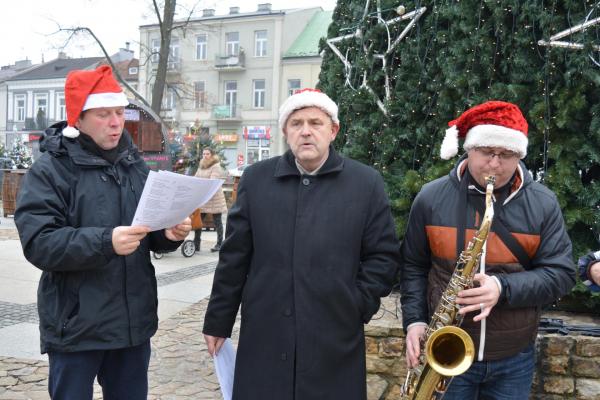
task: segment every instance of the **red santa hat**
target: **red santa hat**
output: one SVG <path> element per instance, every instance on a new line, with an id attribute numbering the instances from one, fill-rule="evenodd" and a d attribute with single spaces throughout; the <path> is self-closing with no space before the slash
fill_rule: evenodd
<path id="1" fill-rule="evenodd" d="M 334 123 L 339 125 L 338 112 L 338 107 L 332 99 L 324 93 L 317 89 L 307 88 L 297 91 L 282 104 L 279 110 L 279 127 L 282 131 L 289 117 L 296 110 L 308 107 L 318 107 L 330 116 L 333 122 Z"/>
<path id="2" fill-rule="evenodd" d="M 75 70 L 70 72 L 67 76 L 65 87 L 65 96 L 67 119 L 67 127 L 63 129 L 62 134 L 67 137 L 72 138 L 79 136 L 79 131 L 75 126 L 80 116 L 81 112 L 92 108 L 113 107 L 125 106 L 129 104 L 127 99 L 120 86 L 113 76 L 113 72 L 110 66 L 103 65 L 94 70 Z"/>
<path id="3" fill-rule="evenodd" d="M 458 153 L 458 138 L 465 138 L 463 148 L 467 151 L 476 147 L 501 147 L 519 154 L 520 158 L 524 158 L 527 154 L 528 136 L 528 125 L 520 109 L 514 104 L 501 101 L 489 101 L 473 107 L 464 112 L 460 117 L 448 123 L 450 128 L 446 130 L 445 136 L 441 146 L 440 154 L 442 159 L 450 159 Z"/>

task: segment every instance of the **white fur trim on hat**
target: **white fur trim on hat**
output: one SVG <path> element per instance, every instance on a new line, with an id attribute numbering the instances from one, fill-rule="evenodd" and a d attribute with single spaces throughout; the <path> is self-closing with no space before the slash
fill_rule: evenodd
<path id="1" fill-rule="evenodd" d="M 523 132 L 513 129 L 498 125 L 484 125 L 475 126 L 468 131 L 466 137 L 463 147 L 466 151 L 476 147 L 500 147 L 518 153 L 520 158 L 524 158 L 527 153 L 528 138 Z"/>
<path id="2" fill-rule="evenodd" d="M 65 137 L 71 138 L 75 138 L 79 136 L 79 131 L 77 128 L 68 126 L 62 130 L 62 135 Z"/>
<path id="3" fill-rule="evenodd" d="M 95 108 L 127 106 L 129 103 L 126 96 L 123 92 L 117 93 L 108 93 L 100 93 L 90 94 L 87 99 L 82 109 L 82 111 Z"/>
<path id="4" fill-rule="evenodd" d="M 296 110 L 308 107 L 318 107 L 330 116 L 334 124 L 339 125 L 338 112 L 338 106 L 324 93 L 312 90 L 305 90 L 297 93 L 289 97 L 281 106 L 279 110 L 279 127 L 282 131 L 289 116 Z"/>
<path id="5" fill-rule="evenodd" d="M 447 129 L 442 143 L 440 151 L 440 155 L 442 159 L 447 160 L 455 156 L 458 152 L 458 128 L 454 125 Z"/>

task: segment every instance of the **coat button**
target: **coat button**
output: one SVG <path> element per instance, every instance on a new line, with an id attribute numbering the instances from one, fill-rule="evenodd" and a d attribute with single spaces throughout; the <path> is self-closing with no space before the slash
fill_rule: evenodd
<path id="1" fill-rule="evenodd" d="M 302 183 L 304 184 L 302 185 L 308 186 L 310 183 L 310 179 L 308 178 L 303 178 Z"/>
<path id="2" fill-rule="evenodd" d="M 286 308 L 283 313 L 284 316 L 289 317 L 292 315 L 292 311 L 291 308 Z"/>
<path id="3" fill-rule="evenodd" d="M 281 359 L 282 361 L 286 361 L 287 359 L 287 353 L 281 353 Z"/>

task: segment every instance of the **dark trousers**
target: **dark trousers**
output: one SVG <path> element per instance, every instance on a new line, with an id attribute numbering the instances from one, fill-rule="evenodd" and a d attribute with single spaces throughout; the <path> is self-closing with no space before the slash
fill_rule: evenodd
<path id="1" fill-rule="evenodd" d="M 223 232 L 222 213 L 216 214 L 210 214 L 212 215 L 217 235 L 217 246 L 221 246 L 223 239 Z M 194 230 L 194 244 L 197 252 L 200 250 L 201 234 L 202 229 Z M 202 220 L 204 220 L 206 213 L 202 213 L 201 216 Z"/>
<path id="2" fill-rule="evenodd" d="M 443 399 L 448 400 L 528 400 L 530 395 L 535 365 L 535 351 L 534 344 L 530 344 L 527 348 L 514 356 L 494 361 L 475 361 L 464 374 L 454 377 Z"/>
<path id="3" fill-rule="evenodd" d="M 49 352 L 49 382 L 48 387 L 51 400 L 91 400 L 93 396 L 93 386 L 96 375 L 102 388 L 104 400 L 146 400 L 148 391 L 148 381 L 147 374 L 151 352 L 150 340 L 137 346 L 113 350 L 98 350 L 74 352 Z"/>

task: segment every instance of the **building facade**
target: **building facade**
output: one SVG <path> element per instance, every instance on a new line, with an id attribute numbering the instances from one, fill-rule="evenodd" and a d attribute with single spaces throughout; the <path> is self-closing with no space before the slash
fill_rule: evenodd
<path id="1" fill-rule="evenodd" d="M 72 70 L 93 69 L 107 61 L 103 57 L 69 58 L 63 53 L 59 53 L 56 59 L 27 68 L 4 79 L 0 84 L 0 137 L 7 149 L 11 149 L 16 140 L 27 144 L 32 153 L 33 159 L 37 157 L 39 151 L 38 140 L 45 128 L 57 122 L 67 120 L 64 89 L 67 74 Z M 124 78 L 135 90 L 138 82 L 138 60 L 133 57 L 133 51 L 126 47 L 111 57 L 116 67 Z"/>
<path id="2" fill-rule="evenodd" d="M 228 168 L 256 162 L 284 152 L 287 148 L 277 123 L 279 106 L 289 94 L 292 88 L 313 87 L 317 82 L 320 60 L 317 40 L 310 55 L 293 52 L 288 54 L 315 16 L 324 13 L 320 7 L 285 10 L 272 10 L 270 3 L 258 4 L 256 11 L 241 13 L 238 7 L 231 7 L 227 15 L 216 15 L 212 9 L 204 9 L 201 17 L 190 19 L 182 29 L 175 29 L 172 34 L 165 91 L 161 115 L 171 129 L 170 137 L 190 146 L 197 135 L 208 134 L 222 148 Z M 160 36 L 158 24 L 140 26 L 141 48 L 140 65 L 138 91 L 150 101 L 158 60 L 157 54 L 160 46 Z M 318 30 L 326 37 L 327 23 Z"/>

